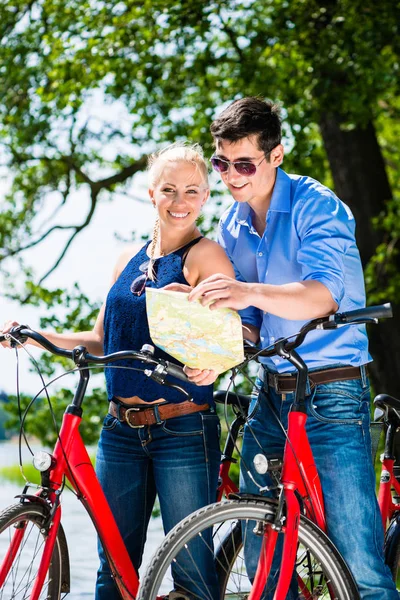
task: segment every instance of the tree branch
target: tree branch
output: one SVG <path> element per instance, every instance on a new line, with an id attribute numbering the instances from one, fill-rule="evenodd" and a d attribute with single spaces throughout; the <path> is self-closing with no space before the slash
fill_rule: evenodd
<path id="1" fill-rule="evenodd" d="M 93 216 L 97 202 L 98 193 L 91 195 L 91 204 L 90 209 L 84 222 L 80 225 L 75 227 L 75 231 L 70 237 L 65 246 L 63 250 L 56 261 L 53 265 L 41 278 L 38 283 L 40 286 L 46 278 L 57 268 L 66 254 L 68 249 L 75 238 L 79 233 L 89 225 Z"/>
<path id="2" fill-rule="evenodd" d="M 10 251 L 0 256 L 0 261 L 4 259 L 9 258 L 35 246 L 41 242 L 53 232 L 53 231 L 58 230 L 76 229 L 77 226 L 71 225 L 65 226 L 59 225 L 55 225 L 50 228 L 38 239 L 33 241 L 26 245 Z"/>
<path id="3" fill-rule="evenodd" d="M 228 22 L 224 21 L 222 17 L 220 12 L 219 11 L 218 15 L 223 26 L 223 29 L 230 40 L 239 57 L 240 61 L 243 62 L 245 61 L 245 57 L 244 54 L 237 41 L 237 37 L 234 31 L 228 24 Z"/>
<path id="4" fill-rule="evenodd" d="M 102 189 L 108 189 L 119 183 L 123 182 L 138 172 L 144 170 L 147 164 L 147 155 L 145 155 L 130 165 L 124 168 L 118 173 L 102 180 L 93 183 L 93 188 L 95 191 L 99 191 Z"/>

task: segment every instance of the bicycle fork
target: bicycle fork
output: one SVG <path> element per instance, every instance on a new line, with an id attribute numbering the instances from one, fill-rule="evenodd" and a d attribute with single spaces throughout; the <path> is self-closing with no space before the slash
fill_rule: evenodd
<path id="1" fill-rule="evenodd" d="M 56 540 L 59 526 L 61 519 L 61 506 L 58 505 L 51 524 L 50 528 L 47 533 L 47 537 L 43 553 L 35 583 L 29 600 L 38 600 L 41 593 L 45 578 L 49 569 L 50 564 Z"/>
<path id="2" fill-rule="evenodd" d="M 42 589 L 50 564 L 56 540 L 61 517 L 61 506 L 58 505 L 49 528 L 45 533 L 47 535 L 43 552 L 35 582 L 30 595 L 29 600 L 38 600 L 42 591 Z M 17 526 L 0 570 L 0 588 L 4 583 L 16 556 L 21 546 L 24 542 L 24 537 L 28 522 L 21 521 Z"/>
<path id="3" fill-rule="evenodd" d="M 270 573 L 279 532 L 285 533 L 281 561 L 281 568 L 276 589 L 274 596 L 274 600 L 284 600 L 288 593 L 293 573 L 295 569 L 295 565 L 297 553 L 298 531 L 300 515 L 300 508 L 298 500 L 295 494 L 295 485 L 288 484 L 281 491 L 280 498 L 274 522 L 266 525 L 264 530 L 261 551 L 256 573 L 250 594 L 247 600 L 259 600 L 263 593 Z M 286 506 L 286 518 L 284 515 L 284 503 Z"/>

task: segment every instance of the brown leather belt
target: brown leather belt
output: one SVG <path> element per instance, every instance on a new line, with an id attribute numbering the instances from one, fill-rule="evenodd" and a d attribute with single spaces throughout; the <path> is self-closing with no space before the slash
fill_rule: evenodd
<path id="1" fill-rule="evenodd" d="M 137 406 L 127 407 L 115 402 L 111 400 L 109 407 L 109 413 L 122 422 L 126 422 L 131 428 L 140 428 L 148 425 L 159 424 L 168 419 L 209 409 L 209 404 L 198 405 L 190 401 L 186 401 L 176 404 L 172 403 L 156 404 L 149 406 Z"/>
<path id="2" fill-rule="evenodd" d="M 359 379 L 362 377 L 360 367 L 342 366 L 344 367 L 339 367 L 309 372 L 308 378 L 309 380 L 311 389 L 320 384 L 330 383 L 343 380 L 350 380 Z M 264 384 L 274 388 L 275 392 L 279 394 L 294 392 L 296 388 L 297 378 L 297 373 L 292 375 L 286 374 L 279 374 L 270 372 L 264 369 Z"/>

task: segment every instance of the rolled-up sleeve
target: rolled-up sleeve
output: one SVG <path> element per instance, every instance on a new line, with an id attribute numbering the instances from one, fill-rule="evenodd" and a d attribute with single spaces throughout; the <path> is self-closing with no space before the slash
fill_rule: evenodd
<path id="1" fill-rule="evenodd" d="M 339 305 L 345 293 L 344 280 L 344 257 L 350 244 L 354 243 L 354 218 L 349 209 L 340 202 L 335 195 L 314 194 L 298 203 L 295 216 L 295 224 L 300 241 L 300 248 L 297 254 L 297 258 L 302 270 L 302 279 L 319 281 L 328 288 L 334 301 Z"/>
<path id="2" fill-rule="evenodd" d="M 252 325 L 259 329 L 261 328 L 262 320 L 262 311 L 255 307 L 250 306 L 246 308 L 238 311 L 243 323 Z M 245 282 L 244 277 L 240 274 L 232 260 L 228 245 L 225 240 L 223 224 L 220 222 L 218 229 L 218 238 L 217 240 L 219 244 L 224 250 L 228 257 L 231 262 L 234 269 L 235 275 L 236 280 L 240 281 Z"/>

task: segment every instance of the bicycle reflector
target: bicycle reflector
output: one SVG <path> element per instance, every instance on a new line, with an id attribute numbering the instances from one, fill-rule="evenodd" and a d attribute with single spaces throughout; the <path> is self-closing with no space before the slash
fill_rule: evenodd
<path id="1" fill-rule="evenodd" d="M 47 452 L 41 450 L 35 453 L 32 460 L 34 466 L 38 471 L 43 472 L 48 470 L 51 466 L 53 461 L 53 457 Z"/>

